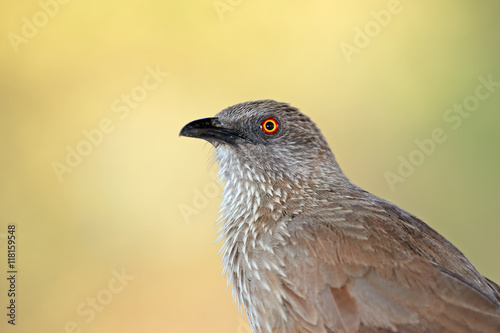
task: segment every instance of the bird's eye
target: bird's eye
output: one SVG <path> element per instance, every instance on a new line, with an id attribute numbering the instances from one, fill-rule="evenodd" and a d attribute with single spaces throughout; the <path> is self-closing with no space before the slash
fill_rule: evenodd
<path id="1" fill-rule="evenodd" d="M 262 122 L 262 130 L 267 134 L 271 134 L 275 133 L 278 129 L 278 121 L 273 118 L 268 118 Z"/>

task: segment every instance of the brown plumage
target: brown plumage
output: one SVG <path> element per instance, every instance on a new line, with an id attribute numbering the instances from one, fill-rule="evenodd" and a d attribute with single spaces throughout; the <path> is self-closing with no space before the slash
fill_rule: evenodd
<path id="1" fill-rule="evenodd" d="M 265 100 L 239 104 L 223 110 L 215 117 L 193 121 L 182 129 L 180 135 L 205 139 L 215 146 L 221 180 L 224 184 L 221 233 L 224 270 L 233 286 L 233 293 L 239 304 L 243 305 L 254 332 L 320 333 L 335 332 L 500 332 L 500 287 L 480 274 L 462 253 L 443 237 L 418 218 L 398 207 L 355 186 L 344 176 L 320 131 L 309 118 L 287 104 Z"/>

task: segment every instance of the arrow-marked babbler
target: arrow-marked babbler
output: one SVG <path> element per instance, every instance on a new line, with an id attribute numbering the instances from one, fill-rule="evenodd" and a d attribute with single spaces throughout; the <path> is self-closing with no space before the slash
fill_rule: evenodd
<path id="1" fill-rule="evenodd" d="M 221 250 L 224 270 L 233 286 L 233 295 L 244 308 L 254 333 L 275 332 L 299 333 L 357 332 L 500 332 L 500 287 L 480 274 L 465 256 L 455 246 L 417 217 L 351 183 L 342 172 L 321 132 L 309 118 L 290 105 L 269 100 L 242 103 L 226 108 L 214 117 L 196 120 L 186 125 L 180 132 L 181 136 L 205 139 L 215 147 L 221 181 L 224 185 L 220 237 L 224 242 Z"/>

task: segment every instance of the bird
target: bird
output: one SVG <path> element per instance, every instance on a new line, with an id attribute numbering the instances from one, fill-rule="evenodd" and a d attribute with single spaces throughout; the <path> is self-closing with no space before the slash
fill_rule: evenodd
<path id="1" fill-rule="evenodd" d="M 219 181 L 223 184 L 219 236 L 223 270 L 239 308 L 244 309 L 253 333 L 452 332 L 500 332 L 500 287 L 477 271 L 464 254 L 445 238 L 420 219 L 399 207 L 356 186 L 344 175 L 320 130 L 310 118 L 291 105 L 273 100 L 258 100 L 241 103 L 224 109 L 212 117 L 195 120 L 184 126 L 179 135 L 206 140 L 215 147 L 215 156 L 219 169 Z"/>

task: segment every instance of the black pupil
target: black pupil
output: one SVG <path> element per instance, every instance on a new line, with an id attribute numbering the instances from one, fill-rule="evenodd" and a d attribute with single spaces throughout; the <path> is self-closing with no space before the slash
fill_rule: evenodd
<path id="1" fill-rule="evenodd" d="M 266 121 L 265 128 L 269 131 L 270 131 L 274 130 L 275 126 L 273 122 L 272 121 L 268 121 L 267 123 Z"/>

